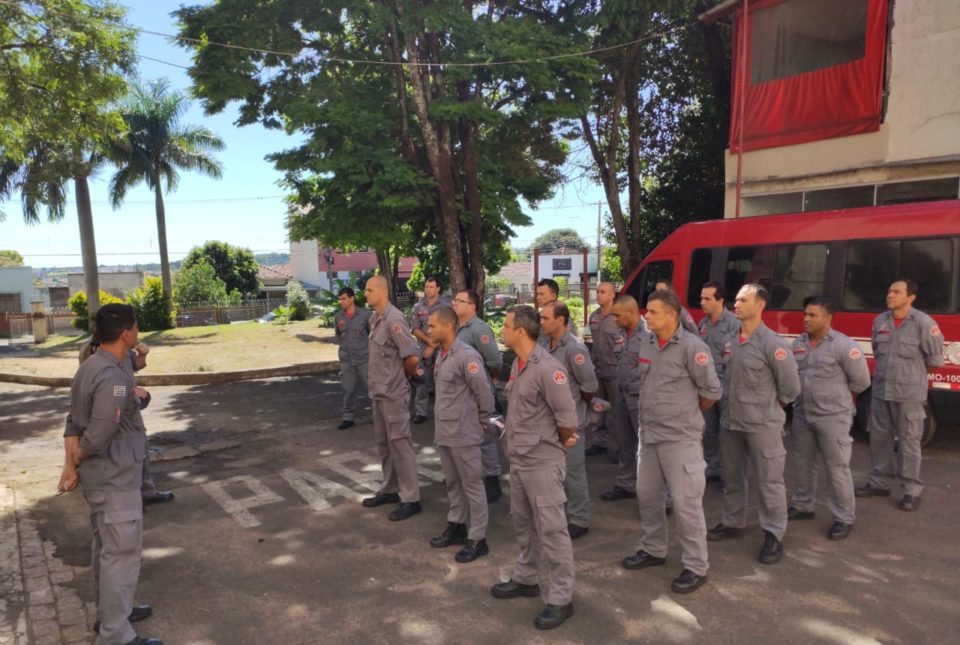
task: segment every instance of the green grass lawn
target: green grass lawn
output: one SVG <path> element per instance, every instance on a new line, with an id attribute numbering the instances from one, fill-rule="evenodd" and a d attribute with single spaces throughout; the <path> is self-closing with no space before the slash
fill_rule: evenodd
<path id="1" fill-rule="evenodd" d="M 147 372 L 154 373 L 208 372 L 272 367 L 337 359 L 337 348 L 332 328 L 318 328 L 318 320 L 311 320 L 284 325 L 264 324 L 253 322 L 228 325 L 190 327 L 157 332 L 143 332 L 139 338 L 152 348 L 147 358 Z M 22 352 L 0 355 L 0 372 L 50 376 L 72 376 L 77 369 L 79 349 L 87 337 L 57 336 L 40 345 L 34 345 Z"/>

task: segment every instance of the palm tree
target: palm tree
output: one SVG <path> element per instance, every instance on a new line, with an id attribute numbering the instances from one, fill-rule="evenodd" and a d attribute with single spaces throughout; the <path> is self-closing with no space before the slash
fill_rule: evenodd
<path id="1" fill-rule="evenodd" d="M 162 284 L 165 297 L 171 302 L 172 289 L 168 253 L 162 183 L 166 183 L 166 192 L 174 191 L 179 181 L 178 170 L 194 170 L 218 179 L 222 176 L 222 164 L 208 153 L 224 149 L 224 141 L 206 127 L 180 124 L 180 119 L 190 106 L 183 93 L 171 90 L 166 78 L 151 82 L 135 84 L 120 111 L 129 131 L 116 145 L 110 157 L 119 168 L 110 181 L 110 200 L 115 209 L 121 205 L 128 190 L 142 181 L 154 192 L 160 254 Z"/>

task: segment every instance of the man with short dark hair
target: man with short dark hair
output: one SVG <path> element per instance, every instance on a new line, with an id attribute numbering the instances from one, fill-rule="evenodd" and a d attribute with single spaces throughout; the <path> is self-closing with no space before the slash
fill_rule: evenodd
<path id="1" fill-rule="evenodd" d="M 442 295 L 442 286 L 438 277 L 431 276 L 426 278 L 424 285 L 424 298 L 414 305 L 410 325 L 413 335 L 418 341 L 421 354 L 420 364 L 417 369 L 417 378 L 414 382 L 414 424 L 424 423 L 430 414 L 431 404 L 430 399 L 434 389 L 433 375 L 434 353 L 436 348 L 432 343 L 427 333 L 428 316 L 440 306 L 450 307 L 452 303 L 448 297 Z"/>
<path id="2" fill-rule="evenodd" d="M 735 315 L 725 307 L 726 292 L 722 286 L 715 282 L 707 282 L 702 286 L 700 303 L 705 315 L 699 325 L 700 336 L 710 349 L 713 360 L 712 365 L 718 371 L 718 376 L 722 381 L 723 351 L 725 341 L 739 330 L 740 324 Z M 706 478 L 708 482 L 720 480 L 722 473 L 719 444 L 720 427 L 723 405 L 721 400 L 703 412 L 705 424 L 703 443 L 704 458 L 707 463 Z"/>
<path id="3" fill-rule="evenodd" d="M 793 407 L 791 452 L 795 463 L 795 488 L 788 511 L 788 521 L 813 518 L 816 492 L 816 463 L 819 456 L 823 458 L 828 488 L 828 506 L 835 518 L 827 536 L 831 541 L 847 538 L 855 520 L 854 484 L 849 466 L 853 441 L 850 430 L 855 410 L 854 397 L 870 387 L 870 376 L 865 357 L 855 341 L 831 328 L 833 310 L 829 302 L 817 297 L 804 299 L 804 333 L 793 342 L 792 348 L 799 372 L 802 392 Z"/>
<path id="4" fill-rule="evenodd" d="M 453 309 L 457 316 L 459 323 L 457 338 L 480 353 L 484 360 L 484 365 L 490 378 L 492 392 L 503 366 L 503 358 L 492 330 L 477 314 L 480 303 L 479 295 L 473 290 L 463 290 L 456 294 L 452 304 Z M 492 433 L 484 433 L 481 448 L 485 490 L 488 503 L 493 503 L 503 496 L 499 478 L 502 472 L 497 439 Z"/>
<path id="5" fill-rule="evenodd" d="M 341 421 L 337 429 L 344 430 L 354 426 L 358 384 L 362 384 L 365 389 L 368 376 L 368 352 L 371 313 L 368 309 L 355 306 L 355 291 L 349 287 L 342 287 L 338 293 L 340 309 L 334 314 L 335 337 L 338 343 L 338 353 L 343 401 Z"/>
<path id="6" fill-rule="evenodd" d="M 680 318 L 680 322 L 686 331 L 690 333 L 696 334 L 700 333 L 698 327 L 691 314 L 685 308 L 681 306 Z M 675 293 L 672 281 L 668 279 L 661 279 L 656 282 L 655 290 L 663 290 L 673 292 Z"/>
<path id="7" fill-rule="evenodd" d="M 142 507 L 141 493 L 143 461 L 146 457 L 146 435 L 140 411 L 143 399 L 148 397 L 146 391 L 137 387 L 131 375 L 122 365 L 138 342 L 138 331 L 133 307 L 120 304 L 106 304 L 96 313 L 95 325 L 100 342 L 100 349 L 81 364 L 72 382 L 70 419 L 82 436 L 72 455 L 82 483 L 84 496 L 91 509 L 92 539 L 91 553 L 100 642 L 106 644 L 163 645 L 159 640 L 138 637 L 130 622 L 150 616 L 149 606 L 133 607 L 133 600 L 139 575 L 142 544 Z M 67 484 L 61 479 L 61 490 L 70 490 L 78 485 L 75 479 Z"/>
<path id="8" fill-rule="evenodd" d="M 735 313 L 741 324 L 739 335 L 727 339 L 724 350 L 723 384 L 725 403 L 721 425 L 721 447 L 725 488 L 722 521 L 708 532 L 708 540 L 716 541 L 744 537 L 747 516 L 747 466 L 752 464 L 758 484 L 760 505 L 758 517 L 766 539 L 758 558 L 761 563 L 772 564 L 779 561 L 783 553 L 782 541 L 787 527 L 787 501 L 783 475 L 786 453 L 782 437 L 786 417 L 784 409 L 801 394 L 796 362 L 787 344 L 763 323 L 762 314 L 770 298 L 766 289 L 757 283 L 742 286 L 736 297 Z"/>
<path id="9" fill-rule="evenodd" d="M 944 338 L 936 322 L 930 316 L 912 307 L 919 293 L 915 281 L 903 278 L 893 282 L 889 288 L 886 300 L 888 310 L 876 317 L 873 323 L 871 340 L 875 358 L 870 413 L 868 424 L 870 440 L 871 470 L 868 482 L 855 490 L 858 497 L 890 496 L 890 480 L 900 478 L 902 494 L 898 509 L 913 512 L 919 507 L 923 484 L 920 478 L 923 423 L 925 416 L 924 404 L 928 395 L 928 371 L 944 364 L 943 348 Z M 896 461 L 894 459 L 895 439 L 898 440 Z"/>
<path id="10" fill-rule="evenodd" d="M 556 628 L 573 614 L 574 559 L 564 509 L 565 451 L 576 443 L 577 413 L 567 382 L 569 377 L 563 367 L 537 341 L 540 331 L 539 314 L 530 306 L 514 306 L 508 312 L 502 329 L 503 343 L 517 354 L 508 383 L 508 407 L 505 425 L 507 453 L 511 468 L 511 514 L 520 549 L 510 580 L 492 586 L 491 593 L 495 598 L 504 599 L 540 595 L 540 559 L 547 561 L 549 587 L 544 595 L 548 606 L 533 621 L 538 629 Z"/>
<path id="11" fill-rule="evenodd" d="M 549 278 L 545 278 L 538 281 L 535 292 L 535 302 L 538 310 L 544 306 L 559 299 L 559 285 L 557 281 Z M 572 334 L 576 335 L 576 326 L 572 320 L 568 322 L 568 329 Z"/>
<path id="12" fill-rule="evenodd" d="M 599 306 L 589 317 L 589 326 L 592 338 L 591 355 L 596 371 L 599 388 L 597 392 L 598 397 L 614 404 L 616 400 L 616 387 L 617 367 L 625 342 L 624 332 L 617 324 L 616 319 L 612 314 L 613 304 L 616 293 L 613 283 L 601 282 L 597 288 L 597 302 Z M 611 410 L 606 413 L 600 423 L 586 439 L 586 457 L 607 453 L 610 429 L 614 424 L 615 411 Z"/>

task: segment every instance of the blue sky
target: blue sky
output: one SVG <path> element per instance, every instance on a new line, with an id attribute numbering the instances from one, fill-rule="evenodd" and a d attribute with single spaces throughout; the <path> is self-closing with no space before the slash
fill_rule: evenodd
<path id="1" fill-rule="evenodd" d="M 205 116 L 198 101 L 194 102 L 183 122 L 204 125 L 221 135 L 227 148 L 217 155 L 225 167 L 221 181 L 192 173 L 182 173 L 178 191 L 166 195 L 167 237 L 171 260 L 179 259 L 194 246 L 214 239 L 249 248 L 255 252 L 284 252 L 289 249 L 284 222 L 283 191 L 276 184 L 281 175 L 264 159 L 265 155 L 297 145 L 297 138 L 257 126 L 235 127 L 236 111 L 232 106 L 219 115 Z M 159 262 L 152 193 L 143 184 L 129 191 L 124 205 L 115 212 L 108 203 L 107 187 L 112 168 L 106 167 L 91 182 L 97 250 L 101 265 Z M 71 200 L 64 221 L 27 226 L 23 221 L 17 197 L 0 206 L 8 216 L 0 225 L 0 248 L 18 250 L 32 267 L 81 265 L 75 208 Z M 592 245 L 596 245 L 597 202 L 603 199 L 602 189 L 585 179 L 573 179 L 558 191 L 555 198 L 530 211 L 534 225 L 518 229 L 513 245 L 526 247 L 532 239 L 552 228 L 574 228 Z M 130 8 L 127 21 L 135 27 L 171 34 L 178 31 L 169 13 L 179 7 L 180 2 L 159 1 L 123 3 Z M 159 36 L 139 34 L 138 54 L 186 67 L 190 62 L 187 52 Z M 138 72 L 145 81 L 166 76 L 174 89 L 187 91 L 190 85 L 186 70 L 141 58 Z M 570 176 L 581 174 L 577 168 L 570 168 Z"/>

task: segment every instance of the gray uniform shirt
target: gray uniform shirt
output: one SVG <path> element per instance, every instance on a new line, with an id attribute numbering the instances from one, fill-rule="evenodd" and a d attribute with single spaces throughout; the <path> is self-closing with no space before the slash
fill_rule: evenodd
<path id="1" fill-rule="evenodd" d="M 565 463 L 566 455 L 558 437 L 558 428 L 574 428 L 578 425 L 575 406 L 568 384 L 569 377 L 563 366 L 538 343 L 521 370 L 519 358 L 514 362 L 506 389 L 508 393 L 508 411 L 505 422 L 507 455 L 512 469 L 529 470 Z"/>
<path id="2" fill-rule="evenodd" d="M 846 415 L 851 420 L 856 409 L 850 392 L 859 394 L 870 386 L 870 376 L 866 360 L 857 343 L 843 333 L 830 329 L 816 346 L 811 345 L 808 333 L 801 334 L 792 344 L 793 354 L 797 364 L 801 386 L 801 393 L 794 405 L 794 414 L 809 419 Z"/>
<path id="3" fill-rule="evenodd" d="M 680 317 L 680 323 L 683 328 L 690 333 L 699 334 L 699 330 L 695 321 L 689 311 L 682 307 L 681 306 Z"/>
<path id="4" fill-rule="evenodd" d="M 80 477 L 85 491 L 139 491 L 142 483 L 143 460 L 146 453 L 146 434 L 140 411 L 140 402 L 134 393 L 135 383 L 131 373 L 109 352 L 99 351 L 86 360 L 78 369 L 71 384 L 71 404 L 70 417 L 81 438 L 78 446 L 90 456 L 81 462 L 79 470 Z"/>
<path id="5" fill-rule="evenodd" d="M 551 338 L 545 334 L 541 334 L 539 339 L 541 343 L 548 351 L 566 370 L 569 377 L 568 383 L 571 394 L 575 403 L 579 428 L 586 423 L 587 404 L 581 396 L 581 392 L 594 393 L 599 390 L 599 385 L 593 365 L 586 347 L 575 338 L 570 332 L 566 332 L 560 339 L 556 347 L 551 348 Z"/>
<path id="6" fill-rule="evenodd" d="M 417 343 L 411 335 L 406 320 L 401 311 L 389 303 L 383 314 L 374 316 L 372 321 L 369 342 L 368 391 L 373 399 L 406 400 L 409 396 L 410 386 L 404 371 L 404 358 L 421 355 Z"/>
<path id="7" fill-rule="evenodd" d="M 503 366 L 503 358 L 491 328 L 482 320 L 478 316 L 474 316 L 465 324 L 459 327 L 457 333 L 457 340 L 463 342 L 481 354 L 484 364 L 488 371 L 499 373 Z"/>
<path id="8" fill-rule="evenodd" d="M 367 363 L 369 352 L 369 342 L 370 322 L 372 315 L 370 310 L 360 307 L 355 307 L 353 317 L 348 316 L 342 308 L 334 314 L 335 334 L 339 345 L 338 356 L 340 362 L 353 366 L 357 366 Z"/>
<path id="9" fill-rule="evenodd" d="M 481 355 L 458 338 L 446 353 L 438 349 L 434 375 L 436 386 L 435 421 L 435 440 L 437 445 L 454 447 L 465 446 L 479 446 L 483 440 L 483 429 L 494 410 L 494 400 Z"/>
<path id="10" fill-rule="evenodd" d="M 716 323 L 712 322 L 709 316 L 705 316 L 699 323 L 699 333 L 701 338 L 707 345 L 711 353 L 717 373 L 722 375 L 723 365 L 723 352 L 725 343 L 729 336 L 738 334 L 740 329 L 740 322 L 732 312 L 725 308 Z"/>
<path id="11" fill-rule="evenodd" d="M 643 402 L 640 417 L 644 443 L 675 441 L 700 440 L 704 429 L 704 418 L 699 406 L 700 398 L 716 401 L 721 398 L 721 385 L 708 348 L 698 336 L 679 326 L 673 335 L 662 348 L 655 333 L 646 335 L 640 344 L 638 369 L 643 374 L 641 396 Z"/>
<path id="12" fill-rule="evenodd" d="M 643 377 L 643 373 L 638 369 L 639 363 L 639 355 L 642 342 L 649 336 L 650 332 L 644 331 L 638 326 L 634 331 L 632 335 L 626 336 L 626 344 L 618 363 L 617 378 L 618 386 L 630 405 L 640 405 L 640 393 Z"/>
<path id="13" fill-rule="evenodd" d="M 138 354 L 136 350 L 130 350 L 128 353 L 129 360 L 121 362 L 121 366 L 135 382 L 136 362 Z M 82 432 L 73 421 L 72 414 L 68 412 L 65 425 L 64 437 L 71 436 L 81 436 Z M 141 410 L 145 409 L 148 405 L 152 397 L 148 392 L 148 396 L 142 399 L 138 399 Z M 97 351 L 95 347 L 92 352 L 88 353 L 87 358 Z M 85 357 L 81 362 L 86 361 Z"/>
<path id="14" fill-rule="evenodd" d="M 411 315 L 410 327 L 412 331 L 421 330 L 424 334 L 428 334 L 428 316 L 441 306 L 452 307 L 452 302 L 449 296 L 439 295 L 433 306 L 429 304 L 426 298 L 422 299 L 414 305 Z M 427 346 L 425 342 L 416 339 L 421 351 Z"/>
<path id="15" fill-rule="evenodd" d="M 927 368 L 944 365 L 943 348 L 944 339 L 936 322 L 930 316 L 912 307 L 899 327 L 895 326 L 891 310 L 876 317 L 873 323 L 871 340 L 875 358 L 872 395 L 882 400 L 899 402 L 926 401 L 928 393 Z"/>
<path id="16" fill-rule="evenodd" d="M 608 380 L 616 379 L 617 374 L 617 366 L 625 344 L 625 335 L 623 329 L 617 325 L 615 317 L 610 313 L 604 315 L 599 308 L 589 316 L 589 323 L 592 339 L 591 356 L 599 379 Z"/>
<path id="17" fill-rule="evenodd" d="M 762 323 L 745 342 L 741 343 L 737 333 L 726 340 L 724 351 L 723 387 L 725 395 L 722 422 L 724 428 L 745 432 L 782 431 L 786 416 L 783 407 L 793 402 L 800 395 L 800 383 L 796 363 L 789 345 Z"/>

